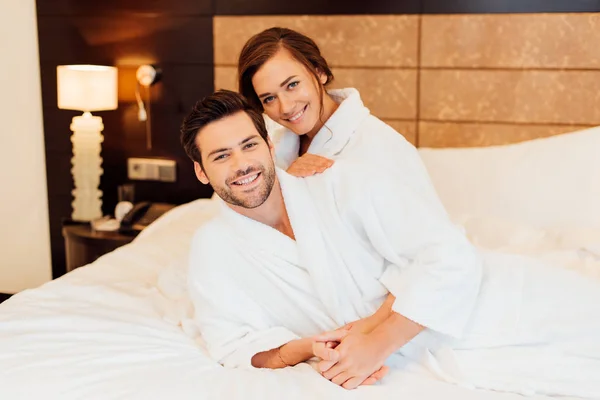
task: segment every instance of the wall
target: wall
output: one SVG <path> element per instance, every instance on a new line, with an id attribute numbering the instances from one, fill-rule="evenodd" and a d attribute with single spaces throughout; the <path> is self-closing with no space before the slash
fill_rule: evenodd
<path id="1" fill-rule="evenodd" d="M 504 16 L 472 24 L 470 17 L 437 15 L 441 13 L 578 12 L 600 10 L 600 0 L 505 0 L 501 1 L 465 0 L 365 0 L 287 2 L 279 0 L 109 0 L 96 2 L 71 0 L 38 0 L 37 4 L 43 108 L 53 274 L 56 278 L 65 272 L 64 247 L 61 231 L 62 220 L 70 216 L 72 181 L 70 170 L 71 149 L 69 123 L 77 113 L 56 109 L 56 65 L 83 63 L 115 65 L 119 67 L 119 110 L 97 113 L 104 119 L 103 174 L 101 181 L 104 213 L 111 213 L 117 201 L 117 186 L 126 182 L 126 157 L 163 157 L 177 160 L 178 180 L 176 184 L 136 183 L 137 199 L 180 203 L 211 195 L 211 191 L 197 182 L 189 162 L 179 144 L 178 131 L 181 121 L 195 101 L 213 91 L 213 85 L 231 87 L 236 54 L 235 45 L 240 45 L 259 27 L 283 23 L 307 29 L 307 33 L 315 35 L 330 54 L 339 86 L 353 85 L 362 90 L 365 100 L 374 113 L 403 133 L 413 142 L 428 145 L 461 145 L 463 137 L 483 138 L 483 142 L 514 137 L 519 140 L 532 135 L 542 136 L 597 122 L 589 110 L 579 118 L 546 118 L 553 109 L 534 103 L 541 110 L 532 121 L 524 121 L 514 107 L 495 110 L 476 99 L 490 95 L 473 82 L 483 82 L 499 94 L 497 105 L 517 95 L 547 94 L 545 87 L 556 87 L 553 83 L 591 85 L 575 100 L 596 102 L 589 95 L 597 83 L 594 73 L 585 75 L 589 67 L 534 65 L 525 71 L 522 66 L 493 64 L 485 56 L 479 64 L 455 65 L 451 58 L 429 58 L 431 54 L 450 54 L 458 48 L 485 52 L 483 41 L 472 43 L 475 38 L 483 38 L 503 23 Z M 164 69 L 164 79 L 153 89 L 152 116 L 153 150 L 145 149 L 145 126 L 137 121 L 133 90 L 135 69 L 141 63 L 156 63 Z M 439 45 L 427 48 L 426 38 L 445 34 L 436 25 L 436 17 L 451 34 L 463 39 L 456 43 L 444 36 Z M 467 91 L 462 102 L 454 102 L 448 93 L 435 93 L 437 83 L 453 92 L 465 79 Z M 478 103 L 479 114 L 462 115 L 457 105 L 470 107 Z M 578 40 L 596 45 L 596 32 L 589 32 L 589 36 Z M 555 93 L 552 102 L 557 107 L 568 103 Z M 540 58 L 553 51 L 546 43 L 540 49 Z M 508 42 L 519 45 L 519 34 L 513 34 Z M 509 73 L 492 75 L 487 72 L 507 68 Z M 526 133 L 513 129 L 515 122 L 526 127 Z M 496 45 L 502 47 L 502 36 L 495 35 Z M 558 37 L 545 27 L 549 38 Z M 562 23 L 564 34 L 568 25 L 574 21 Z M 553 67 L 559 75 L 547 74 Z M 231 17 L 230 25 L 219 25 Z M 563 74 L 563 67 L 575 75 Z M 515 49 L 509 46 L 504 49 L 510 53 Z M 213 49 L 213 35 L 218 48 Z"/>
<path id="2" fill-rule="evenodd" d="M 600 124 L 600 14 L 553 14 L 392 15 L 344 16 L 217 16 L 214 22 L 215 70 L 215 87 L 235 90 L 237 57 L 245 41 L 255 33 L 272 26 L 285 26 L 307 34 L 315 40 L 330 63 L 335 76 L 333 87 L 356 87 L 373 114 L 387 122 L 418 146 L 439 147 L 496 145 L 549 136 Z"/>
<path id="3" fill-rule="evenodd" d="M 0 219 L 2 227 L 0 234 L 0 292 L 11 293 L 40 285 L 51 278 L 49 235 L 42 117 L 35 10 L 35 0 L 1 0 L 0 5 L 0 48 L 3 52 L 5 62 L 0 64 L 0 122 L 0 168 L 1 196 Z"/>
<path id="4" fill-rule="evenodd" d="M 56 95 L 56 66 L 63 64 L 89 64 L 116 65 L 119 69 L 119 110 L 94 113 L 103 118 L 104 126 L 102 152 L 104 173 L 101 178 L 100 188 L 103 192 L 103 212 L 111 215 L 117 202 L 117 186 L 127 182 L 126 161 L 128 157 L 163 157 L 177 161 L 177 183 L 136 182 L 136 200 L 163 201 L 177 204 L 212 195 L 211 190 L 197 181 L 191 164 L 179 143 L 179 127 L 184 117 L 198 99 L 212 92 L 213 80 L 212 37 L 212 8 L 210 0 L 158 0 L 150 2 L 131 0 L 84 1 L 64 0 L 38 0 L 37 6 L 44 119 L 53 271 L 55 278 L 65 273 L 64 241 L 61 232 L 62 221 L 70 217 L 72 196 L 70 124 L 71 118 L 80 113 L 57 109 Z M 163 80 L 152 88 L 151 119 L 153 149 L 147 150 L 145 125 L 137 120 L 137 107 L 134 94 L 136 67 L 146 63 L 155 63 L 163 69 Z"/>

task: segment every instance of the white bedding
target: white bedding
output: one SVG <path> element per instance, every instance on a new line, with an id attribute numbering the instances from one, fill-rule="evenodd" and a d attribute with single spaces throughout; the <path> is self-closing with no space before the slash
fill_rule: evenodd
<path id="1" fill-rule="evenodd" d="M 399 365 L 379 385 L 347 391 L 322 378 L 307 363 L 282 370 L 228 370 L 208 359 L 191 318 L 192 309 L 187 297 L 185 278 L 189 244 L 196 228 L 211 215 L 215 204 L 209 200 L 199 200 L 172 210 L 145 230 L 130 244 L 39 288 L 20 293 L 0 305 L 0 399 L 195 399 L 210 398 L 243 399 L 247 398 L 370 399 L 377 398 L 428 400 L 444 398 L 498 400 L 520 399 L 518 395 L 467 389 L 441 382 L 414 365 L 404 365 L 401 357 L 389 361 Z M 549 171 L 560 153 L 588 154 L 600 137 L 600 128 L 558 139 L 489 150 L 423 150 L 424 159 L 444 203 L 475 244 L 485 248 L 533 255 L 551 263 L 578 270 L 594 279 L 600 278 L 600 231 L 598 202 L 588 199 L 599 194 L 600 163 L 571 161 L 568 176 L 537 181 L 535 171 Z M 515 179 L 502 181 L 502 191 L 511 196 L 499 199 L 494 193 L 497 182 L 481 182 L 481 177 L 471 176 L 471 180 L 457 181 L 455 177 L 472 175 L 481 166 L 481 155 L 490 152 L 499 160 L 528 159 L 513 171 L 507 171 L 514 163 L 486 166 Z M 554 200 L 561 213 L 557 216 L 535 208 L 535 203 Z M 554 196 L 553 190 L 564 191 L 569 183 L 569 195 Z M 573 177 L 590 175 L 590 179 L 571 182 Z M 540 193 L 541 199 L 532 201 L 527 194 Z M 572 200 L 570 205 L 562 204 L 570 198 L 590 200 L 586 202 Z M 545 157 L 528 157 L 537 153 L 543 150 Z M 574 224 L 564 223 L 572 215 Z"/>
<path id="2" fill-rule="evenodd" d="M 191 235 L 197 225 L 211 214 L 213 203 L 209 200 L 200 200 L 173 210 L 131 243 L 98 260 L 40 288 L 23 292 L 0 305 L 0 399 L 157 399 L 170 397 L 179 399 L 218 398 L 236 399 L 249 398 L 343 398 L 353 399 L 392 398 L 434 400 L 442 397 L 447 398 L 502 400 L 520 397 L 516 395 L 480 391 L 457 387 L 438 381 L 414 365 L 396 369 L 380 384 L 348 392 L 325 380 L 306 364 L 284 370 L 227 370 L 208 358 L 190 318 L 191 312 L 185 291 L 185 261 Z M 587 263 L 590 271 L 599 271 L 600 262 L 589 263 L 589 259 L 581 257 L 580 267 Z M 398 358 L 391 362 L 403 364 L 403 360 Z M 472 231 L 470 235 L 475 238 L 478 232 Z"/>

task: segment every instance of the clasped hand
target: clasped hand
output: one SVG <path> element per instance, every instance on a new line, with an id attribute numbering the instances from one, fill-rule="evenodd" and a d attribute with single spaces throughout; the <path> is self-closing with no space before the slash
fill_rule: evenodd
<path id="1" fill-rule="evenodd" d="M 318 365 L 319 372 L 328 380 L 347 389 L 353 389 L 361 385 L 371 385 L 382 379 L 390 370 L 384 364 L 386 356 L 378 344 L 365 331 L 369 331 L 369 320 L 361 320 L 334 331 L 315 336 L 313 344 L 313 353 L 322 360 Z"/>

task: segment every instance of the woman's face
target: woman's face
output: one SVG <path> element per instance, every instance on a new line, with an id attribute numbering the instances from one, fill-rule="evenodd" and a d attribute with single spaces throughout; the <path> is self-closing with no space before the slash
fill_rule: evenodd
<path id="1" fill-rule="evenodd" d="M 316 126 L 320 126 L 319 118 L 320 114 L 321 100 L 318 83 L 310 71 L 302 64 L 294 58 L 288 50 L 282 48 L 255 73 L 252 79 L 254 89 L 263 105 L 265 113 L 273 120 L 299 135 L 305 134 L 313 131 Z M 319 77 L 323 85 L 327 78 L 324 74 Z"/>

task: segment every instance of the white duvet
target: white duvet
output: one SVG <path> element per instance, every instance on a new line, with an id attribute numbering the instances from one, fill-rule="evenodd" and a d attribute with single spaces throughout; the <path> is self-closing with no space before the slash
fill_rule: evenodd
<path id="1" fill-rule="evenodd" d="M 103 257 L 96 262 L 36 289 L 23 292 L 0 305 L 0 399 L 191 399 L 214 398 L 238 399 L 253 398 L 368 399 L 379 398 L 432 400 L 441 398 L 480 399 L 518 399 L 518 395 L 473 390 L 443 383 L 400 358 L 392 360 L 398 366 L 379 385 L 347 391 L 327 381 L 306 364 L 282 370 L 232 370 L 223 368 L 209 359 L 191 320 L 191 311 L 185 288 L 185 271 L 189 242 L 196 227 L 212 213 L 214 205 L 210 200 L 199 200 L 173 210 L 141 234 L 133 243 Z M 593 232 L 545 232 L 504 224 L 501 229 L 493 229 L 494 221 L 484 221 L 463 217 L 462 222 L 472 240 L 489 247 L 535 254 L 567 267 L 580 269 L 594 278 L 600 270 L 600 236 Z M 503 242 L 499 234 L 509 235 Z"/>

